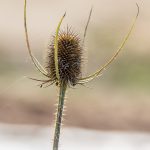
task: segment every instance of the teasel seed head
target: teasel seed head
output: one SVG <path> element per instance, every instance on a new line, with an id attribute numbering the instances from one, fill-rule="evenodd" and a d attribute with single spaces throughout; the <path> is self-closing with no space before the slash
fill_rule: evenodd
<path id="1" fill-rule="evenodd" d="M 58 82 L 62 83 L 62 82 L 67 84 L 68 85 L 75 86 L 78 82 L 79 78 L 81 78 L 81 74 L 82 52 L 83 49 L 81 45 L 81 41 L 78 35 L 74 33 L 71 29 L 67 27 L 67 30 L 60 31 L 58 35 L 58 64 L 59 78 L 60 76 L 59 82 L 56 74 L 55 59 L 54 55 L 55 49 L 54 44 L 55 36 L 53 36 L 51 41 L 48 46 L 48 49 L 46 59 L 46 67 L 45 67 L 48 73 L 49 78 L 58 85 Z"/>

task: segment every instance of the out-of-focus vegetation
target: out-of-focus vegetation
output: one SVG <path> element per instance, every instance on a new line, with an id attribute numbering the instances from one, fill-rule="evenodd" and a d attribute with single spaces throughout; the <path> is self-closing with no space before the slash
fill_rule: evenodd
<path id="1" fill-rule="evenodd" d="M 91 128 L 104 129 L 120 129 L 143 130 L 150 130 L 150 119 L 148 115 L 150 111 L 150 61 L 149 57 L 150 53 L 150 47 L 149 40 L 150 32 L 148 29 L 150 22 L 148 17 L 150 13 L 149 8 L 150 2 L 146 1 L 142 5 L 139 1 L 140 10 L 140 14 L 135 28 L 124 49 L 118 58 L 103 74 L 103 76 L 95 80 L 84 87 L 79 86 L 75 89 L 69 89 L 66 102 L 67 110 L 65 120 L 65 125 L 79 126 Z M 68 23 L 82 36 L 83 31 L 90 7 L 92 3 L 94 7 L 94 9 L 86 40 L 86 45 L 84 53 L 84 67 L 83 72 L 86 74 L 93 72 L 107 60 L 108 60 L 119 45 L 124 36 L 128 31 L 131 21 L 136 13 L 135 1 L 127 1 L 121 0 L 120 2 L 97 0 L 88 3 L 87 1 L 79 1 L 73 2 L 65 0 L 59 4 L 59 2 L 50 1 L 46 0 L 44 3 L 39 1 L 30 1 L 28 7 L 28 25 L 30 36 L 31 45 L 35 54 L 42 63 L 47 43 L 50 34 L 54 33 L 57 23 L 65 9 L 67 12 L 67 16 L 63 24 L 63 28 Z M 8 0 L 4 1 L 0 0 L 3 5 L 0 9 L 3 13 L 0 13 L 1 20 L 0 29 L 1 33 L 0 38 L 0 121 L 12 123 L 27 123 L 48 124 L 53 122 L 55 109 L 54 105 L 57 99 L 58 91 L 54 86 L 44 89 L 39 89 L 38 83 L 22 77 L 27 76 L 41 78 L 34 68 L 31 62 L 26 48 L 23 25 L 23 2 L 15 0 L 11 2 Z M 79 12 L 84 9 L 85 10 L 82 15 Z M 79 10 L 75 9 L 75 5 Z"/>

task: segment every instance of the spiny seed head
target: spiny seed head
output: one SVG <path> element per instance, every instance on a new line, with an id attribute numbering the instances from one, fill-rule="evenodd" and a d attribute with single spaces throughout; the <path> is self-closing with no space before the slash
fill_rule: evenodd
<path id="1" fill-rule="evenodd" d="M 67 27 L 67 32 L 65 31 L 61 31 L 59 32 L 58 41 L 58 64 L 60 80 L 60 85 L 62 82 L 68 84 L 66 85 L 70 85 L 75 86 L 78 82 L 80 76 L 81 78 L 81 65 L 82 57 L 81 59 L 82 53 L 82 49 L 80 39 L 77 35 L 72 32 L 70 28 Z M 55 62 L 54 55 L 54 43 L 55 35 L 54 37 L 53 35 L 52 40 L 48 47 L 47 59 L 46 60 L 46 68 L 49 76 L 51 80 L 57 84 L 58 84 L 58 80 L 56 76 Z"/>

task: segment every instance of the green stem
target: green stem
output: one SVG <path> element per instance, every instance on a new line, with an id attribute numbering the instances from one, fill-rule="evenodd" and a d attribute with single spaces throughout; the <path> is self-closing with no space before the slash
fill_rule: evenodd
<path id="1" fill-rule="evenodd" d="M 57 110 L 56 119 L 55 128 L 54 139 L 53 146 L 53 150 L 58 150 L 59 142 L 60 132 L 62 120 L 63 111 L 64 103 L 66 88 L 67 87 L 66 83 L 62 83 L 60 86 L 59 99 L 58 107 Z"/>

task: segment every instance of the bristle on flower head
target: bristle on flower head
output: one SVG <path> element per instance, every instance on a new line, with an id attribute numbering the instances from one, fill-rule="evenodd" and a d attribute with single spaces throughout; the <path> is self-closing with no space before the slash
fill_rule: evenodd
<path id="1" fill-rule="evenodd" d="M 58 64 L 60 80 L 60 85 L 63 81 L 64 82 L 68 85 L 71 84 L 69 85 L 75 86 L 77 83 L 80 76 L 81 78 L 81 65 L 82 57 L 81 59 L 82 52 L 82 48 L 80 43 L 80 39 L 77 35 L 72 32 L 70 28 L 67 27 L 67 31 L 61 31 L 59 32 L 58 41 Z M 58 82 L 58 80 L 56 76 L 55 62 L 54 59 L 54 41 L 55 37 L 54 35 L 50 44 L 49 44 L 46 62 L 46 67 L 48 74 L 52 81 L 55 81 L 56 85 Z"/>

